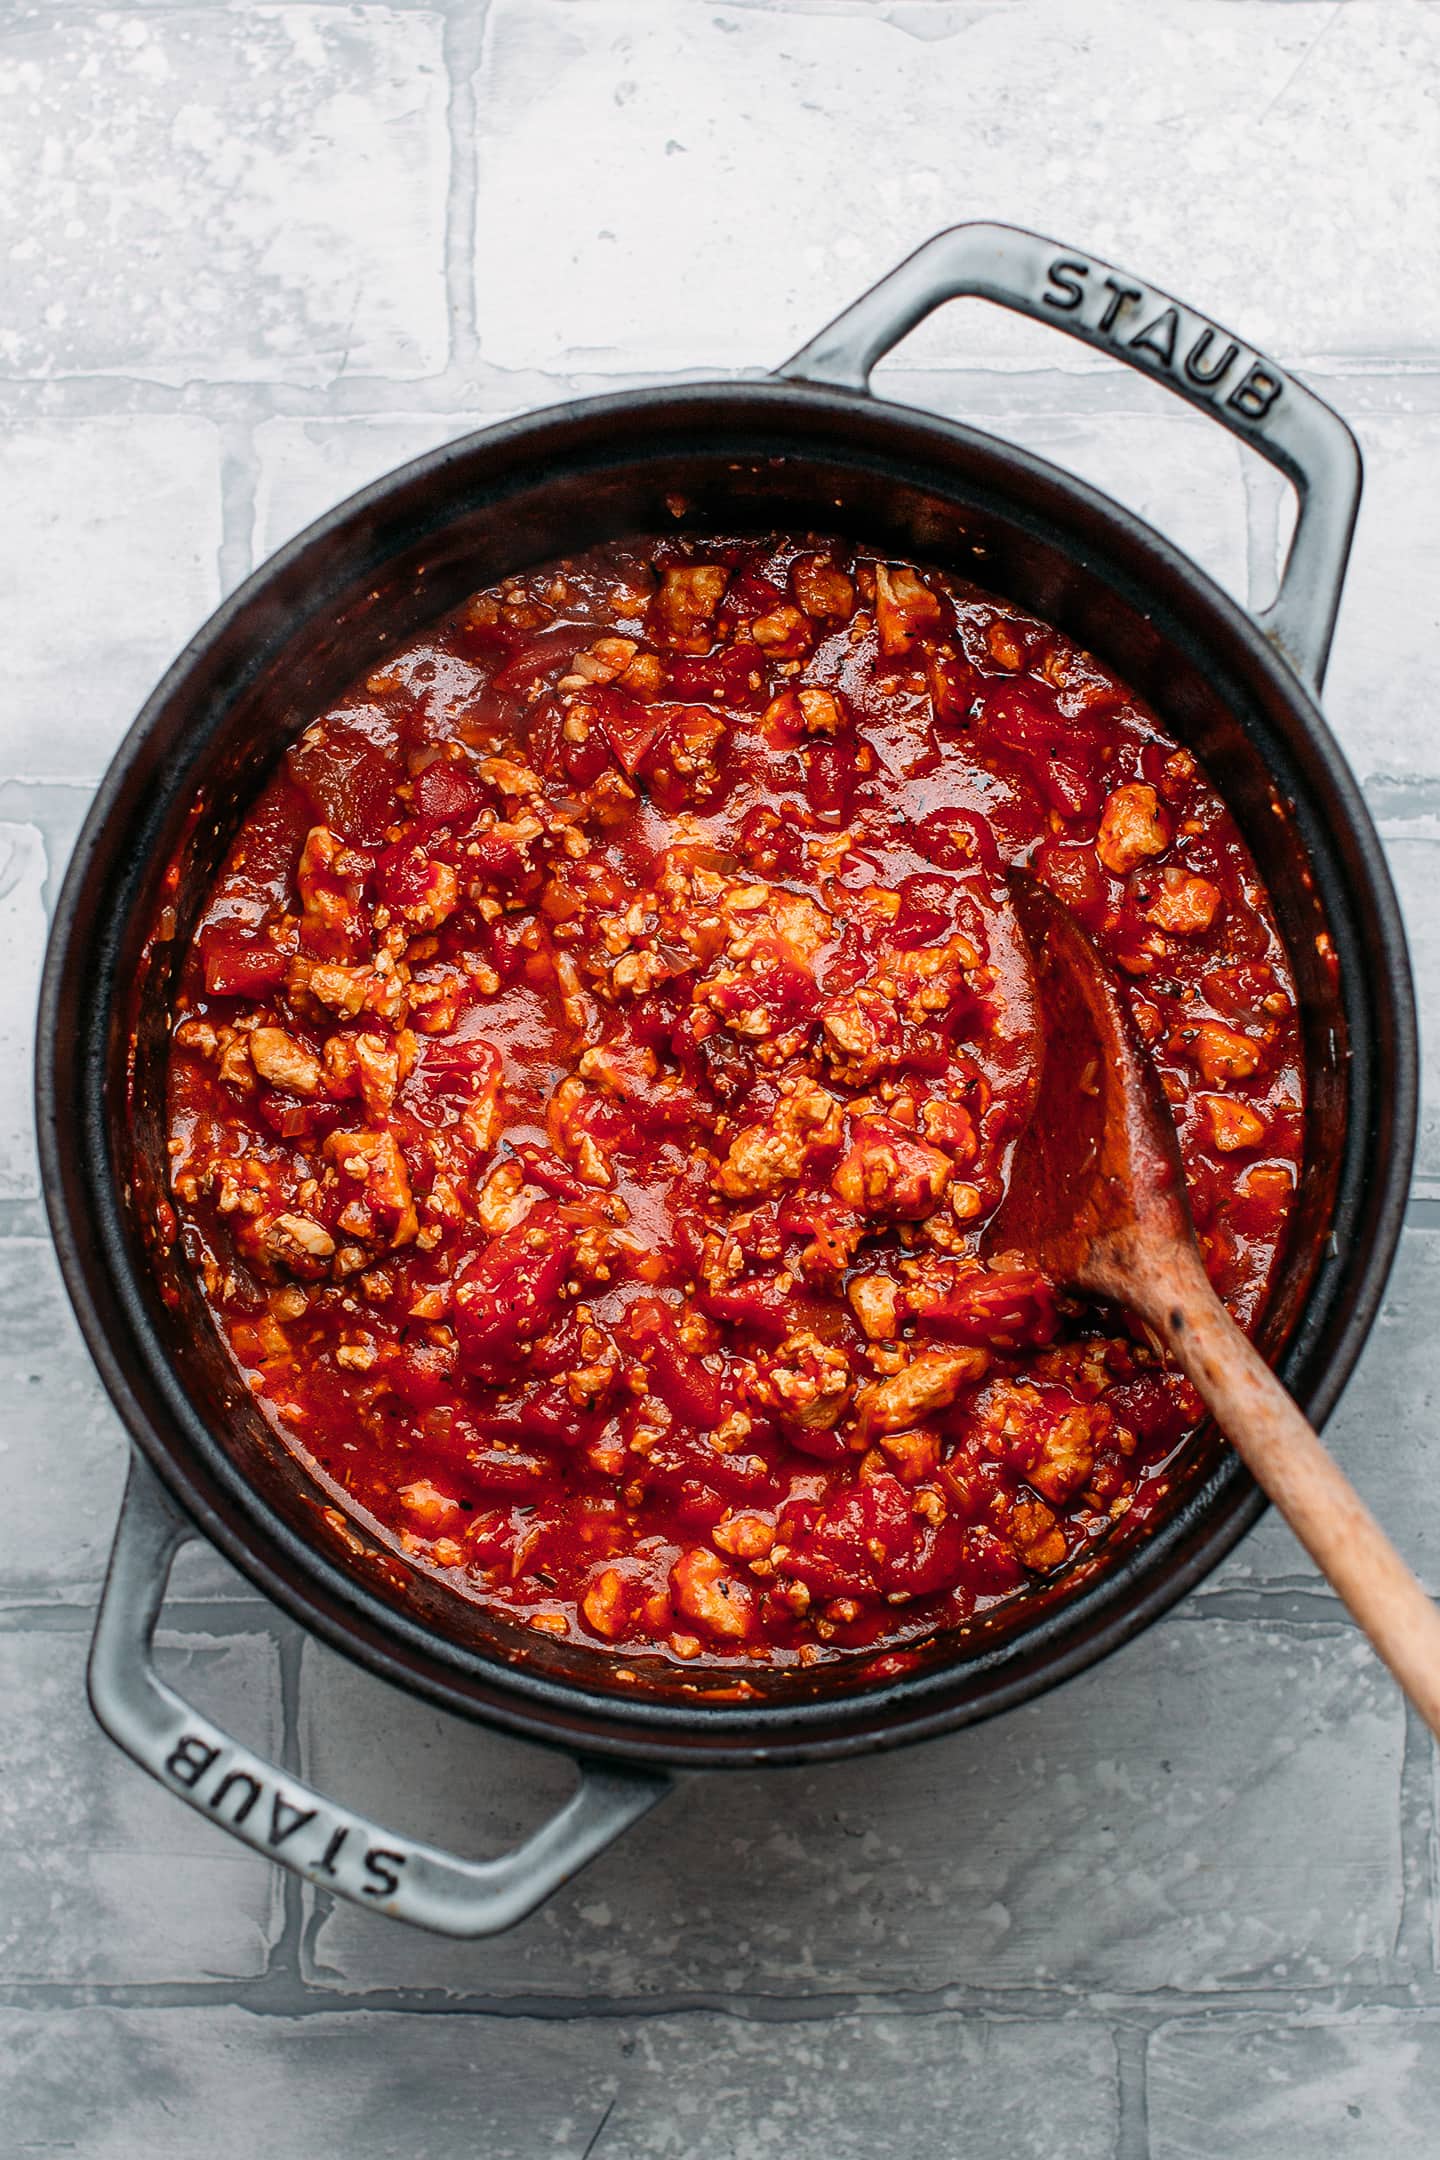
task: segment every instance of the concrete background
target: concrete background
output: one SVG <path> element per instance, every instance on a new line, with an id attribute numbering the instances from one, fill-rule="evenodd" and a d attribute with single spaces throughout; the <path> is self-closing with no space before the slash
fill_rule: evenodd
<path id="1" fill-rule="evenodd" d="M 45 915 L 88 796 L 143 693 L 222 594 L 312 514 L 396 462 L 465 428 L 582 390 L 775 363 L 933 228 L 972 215 L 1032 223 L 1168 285 L 1297 367 L 1357 428 L 1369 481 L 1327 702 L 1382 830 L 1413 938 L 1427 1038 L 1440 1026 L 1440 751 L 1431 690 L 1440 566 L 1440 288 L 1436 268 L 1440 12 L 1432 0 L 792 0 L 452 0 L 448 6 L 14 4 L 0 20 L 0 581 L 5 603 L 0 726 L 0 1419 L 0 2151 L 100 2160 L 691 2156 L 1008 2155 L 1071 2160 L 1406 2160 L 1440 2150 L 1434 1752 L 1286 1533 L 1269 1523 L 1181 1610 L 1098 1671 L 1000 1723 L 888 1762 L 695 1784 L 511 1937 L 463 1949 L 418 1937 L 298 1888 L 143 1780 L 92 1729 L 81 1692 L 84 1655 L 126 1453 L 60 1293 L 37 1193 L 26 1063 Z M 417 1709 L 305 1641 L 217 1561 L 192 1547 L 167 1613 L 166 1655 L 201 1701 L 344 1796 L 477 1852 L 516 1835 L 566 1788 L 560 1762 Z M 1093 354 L 970 304 L 931 323 L 885 371 L 892 394 L 986 423 L 1094 479 L 1172 534 L 1240 596 L 1268 598 L 1285 521 L 1284 490 L 1228 436 Z M 1435 1394 L 1440 1383 L 1440 1078 L 1429 1081 L 1411 1220 L 1383 1316 L 1330 1437 L 1429 1585 L 1440 1590 Z"/>

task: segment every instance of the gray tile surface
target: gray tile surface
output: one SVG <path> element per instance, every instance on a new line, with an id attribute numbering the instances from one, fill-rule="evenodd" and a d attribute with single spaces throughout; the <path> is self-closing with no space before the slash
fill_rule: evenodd
<path id="1" fill-rule="evenodd" d="M 1156 2034 L 1150 2051 L 1149 2082 L 1151 2150 L 1155 2160 L 1211 2160 L 1216 2153 L 1304 2153 L 1308 2160 L 1427 2160 L 1440 2146 L 1440 2095 L 1433 2073 L 1437 2036 L 1433 2014 L 1378 2013 L 1341 2021 L 1321 2014 L 1313 2023 L 1263 2025 L 1225 2020 L 1202 2026 L 1167 2025 Z"/>
<path id="2" fill-rule="evenodd" d="M 442 18 L 419 10 L 295 5 L 248 10 L 239 17 L 220 7 L 90 10 L 40 7 L 10 26 L 0 79 L 6 122 L 8 305 L 0 358 L 17 376 L 46 378 L 106 374 L 180 386 L 201 381 L 327 382 L 354 374 L 405 378 L 435 373 L 447 360 L 444 223 L 449 164 Z"/>
<path id="3" fill-rule="evenodd" d="M 1294 357 L 1421 359 L 1440 337 L 1440 294 L 1399 254 L 1440 169 L 1432 92 L 1438 26 L 1425 0 L 1297 0 L 1283 9 L 1224 0 L 1089 0 L 1070 8 L 896 0 L 886 6 L 659 6 L 646 21 L 622 0 L 493 0 L 477 77 L 481 178 L 497 197 L 532 206 L 537 222 L 482 217 L 477 233 L 482 351 L 498 367 L 710 364 L 777 358 L 931 229 L 975 212 L 1089 237 L 1090 246 Z M 1007 319 L 968 309 L 943 316 L 914 348 L 949 362 L 1026 364 L 1041 346 Z M 583 175 L 587 215 L 574 216 L 573 178 Z M 1092 365 L 1068 348 L 1061 365 Z"/>
<path id="4" fill-rule="evenodd" d="M 262 1978 L 281 1922 L 281 1894 L 272 1868 L 186 1808 L 157 1819 L 150 1782 L 117 1753 L 91 1720 L 75 1715 L 83 1688 L 88 1629 L 58 1631 L 53 1625 L 0 1634 L 0 1757 L 6 1768 L 0 1799 L 0 1846 L 5 1858 L 6 1895 L 0 1907 L 0 1979 L 6 1984 L 231 1984 Z M 220 1639 L 188 1631 L 163 1662 L 176 1685 L 269 1753 L 280 1744 L 279 1691 L 272 1645 L 265 1637 L 237 1632 Z"/>
<path id="5" fill-rule="evenodd" d="M 0 1738 L 0 2152 L 120 2160 L 273 2152 L 280 2160 L 905 2155 L 1090 2160 L 1420 2160 L 1440 2149 L 1434 1754 L 1285 1530 L 1269 1521 L 1176 1613 L 1104 1666 L 1022 1713 L 893 1760 L 690 1784 L 519 1931 L 483 1946 L 432 1942 L 295 1887 L 131 1771 L 88 1719 L 82 1662 L 124 1471 L 124 1437 L 84 1353 L 47 1246 L 28 1116 L 28 1055 L 40 936 L 89 794 L 147 689 L 225 591 L 326 506 L 434 443 L 534 405 L 665 374 L 770 365 L 932 229 L 963 216 L 1007 216 L 1112 255 L 1275 348 L 1350 418 L 1369 479 L 1326 704 L 1382 829 L 1412 941 L 1430 1066 L 1411 1223 L 1375 1333 L 1330 1435 L 1430 1588 L 1440 1591 L 1435 1415 L 1440 1377 L 1440 744 L 1432 685 L 1440 585 L 1440 300 L 1434 276 L 1440 7 L 1426 0 L 1147 0 L 442 0 L 435 6 L 18 3 L 0 26 L 0 610 Z M 569 1789 L 562 1762 L 407 1703 L 310 1643 L 205 1547 L 189 1547 L 172 1584 L 164 1659 L 211 1712 L 339 1792 L 472 1852 L 518 1837 Z M 1018 440 L 1116 494 L 1254 605 L 1272 591 L 1290 512 L 1276 476 L 1158 390 L 1029 325 L 970 304 L 943 312 L 884 367 L 881 387 Z"/>
<path id="6" fill-rule="evenodd" d="M 563 2000 L 593 1992 L 625 2002 L 755 1992 L 769 1998 L 973 1990 L 1248 1991 L 1262 1985 L 1369 1984 L 1386 1971 L 1401 1913 L 1400 1826 L 1404 1710 L 1363 1646 L 1329 1623 L 1237 1624 L 1193 1606 L 1043 1703 L 897 1759 L 694 1781 L 515 1934 L 484 1946 L 436 1944 L 395 1929 L 378 1943 L 364 1913 L 329 1900 L 307 1939 L 321 1985 L 433 1986 Z M 301 1676 L 302 1760 L 315 1780 L 440 1839 L 480 1851 L 510 1842 L 566 1790 L 555 1769 L 532 1789 L 529 1751 L 496 1736 L 461 1732 L 413 1706 L 389 1711 L 399 1746 L 377 1761 L 368 1737 L 380 1686 L 311 1648 Z M 1295 1825 L 1323 1792 L 1332 1817 L 1324 1852 L 1295 1837 Z"/>
<path id="7" fill-rule="evenodd" d="M 6 665 L 7 773 L 27 782 L 62 781 L 94 786 L 139 705 L 178 649 L 221 598 L 222 434 L 212 419 L 188 414 L 87 413 L 13 418 L 3 428 L 6 516 L 0 523 L 0 590 L 16 599 L 21 635 Z"/>
<path id="8" fill-rule="evenodd" d="M 710 2014 L 580 2022 L 328 2012 L 296 2018 L 214 2006 L 179 2014 L 105 2007 L 52 2013 L 0 2012 L 0 2053 L 14 2068 L 16 2099 L 9 2119 L 19 2154 L 80 2150 L 97 2160 L 190 2160 L 197 2124 L 212 2160 L 248 2160 L 255 2152 L 304 2153 L 308 2160 L 435 2160 L 479 2152 L 488 2160 L 584 2160 L 598 2151 L 643 2160 L 689 2160 L 695 2154 L 773 2160 L 809 2150 L 848 2160 L 901 2151 L 915 2160 L 949 2160 L 978 2115 L 1008 2160 L 1110 2160 L 1118 2117 L 1115 2047 L 1102 2026 L 1085 2020 L 1044 2027 L 943 2015 L 847 2017 L 775 2027 Z M 1043 2079 L 1032 2075 L 1035 2049 L 1046 2059 Z"/>

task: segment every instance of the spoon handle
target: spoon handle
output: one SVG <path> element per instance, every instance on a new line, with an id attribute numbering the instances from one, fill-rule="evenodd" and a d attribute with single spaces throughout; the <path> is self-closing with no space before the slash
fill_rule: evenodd
<path id="1" fill-rule="evenodd" d="M 1440 1738 L 1440 1613 L 1304 1416 L 1214 1293 L 1197 1254 L 1185 1256 L 1146 1286 L 1143 1315 L 1199 1391 L 1222 1430 L 1349 1610 L 1435 1735 Z"/>

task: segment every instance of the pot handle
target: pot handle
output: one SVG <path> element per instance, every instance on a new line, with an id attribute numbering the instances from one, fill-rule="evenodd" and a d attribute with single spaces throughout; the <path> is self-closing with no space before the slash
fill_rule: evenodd
<path id="1" fill-rule="evenodd" d="M 1329 652 L 1360 496 L 1361 462 L 1356 439 L 1338 414 L 1280 366 L 1195 310 L 1096 257 L 1019 228 L 979 222 L 955 226 L 933 237 L 851 305 L 777 371 L 784 378 L 865 392 L 875 363 L 945 300 L 969 296 L 983 298 L 1048 323 L 1152 376 L 1218 420 L 1284 473 L 1298 491 L 1299 513 L 1278 596 L 1256 620 L 1305 684 L 1319 692 Z"/>
<path id="2" fill-rule="evenodd" d="M 673 1781 L 665 1775 L 581 1760 L 579 1788 L 558 1814 L 517 1848 L 494 1859 L 466 1860 L 398 1833 L 336 1803 L 235 1740 L 185 1702 L 158 1674 L 153 1659 L 153 1634 L 177 1550 L 194 1532 L 148 1465 L 134 1457 L 96 1625 L 88 1672 L 90 1702 L 103 1729 L 142 1768 L 209 1820 L 312 1882 L 359 1905 L 457 1939 L 488 1936 L 515 1925 L 666 1795 Z"/>

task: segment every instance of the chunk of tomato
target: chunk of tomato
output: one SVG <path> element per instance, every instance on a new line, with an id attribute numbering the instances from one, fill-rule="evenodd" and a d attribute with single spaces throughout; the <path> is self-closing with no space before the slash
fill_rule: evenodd
<path id="1" fill-rule="evenodd" d="M 687 1350 L 678 1340 L 672 1311 L 656 1299 L 638 1299 L 631 1307 L 627 1318 L 630 1335 L 649 1370 L 653 1390 L 681 1420 L 705 1433 L 714 1429 L 723 1415 L 723 1368 L 718 1361 L 704 1359 Z"/>
<path id="2" fill-rule="evenodd" d="M 288 964 L 286 957 L 267 939 L 218 929 L 203 932 L 200 941 L 207 995 L 253 998 L 280 987 L 285 981 Z"/>
<path id="3" fill-rule="evenodd" d="M 508 1362 L 552 1323 L 560 1308 L 565 1279 L 574 1254 L 575 1232 L 559 1219 L 559 1203 L 550 1200 L 537 1206 L 523 1221 L 497 1237 L 460 1272 L 455 1284 L 454 1319 L 461 1360 L 469 1370 L 484 1374 L 496 1364 Z"/>
<path id="4" fill-rule="evenodd" d="M 447 825 L 461 832 L 468 831 L 490 800 L 483 783 L 464 766 L 448 759 L 437 759 L 422 770 L 412 783 L 414 808 L 417 817 L 433 825 Z"/>
<path id="5" fill-rule="evenodd" d="M 342 718 L 328 717 L 323 731 L 311 729 L 288 752 L 287 767 L 313 805 L 322 823 L 361 847 L 380 842 L 396 814 L 395 788 L 404 775 L 396 761 L 396 735 L 392 721 L 377 707 L 355 709 Z"/>

